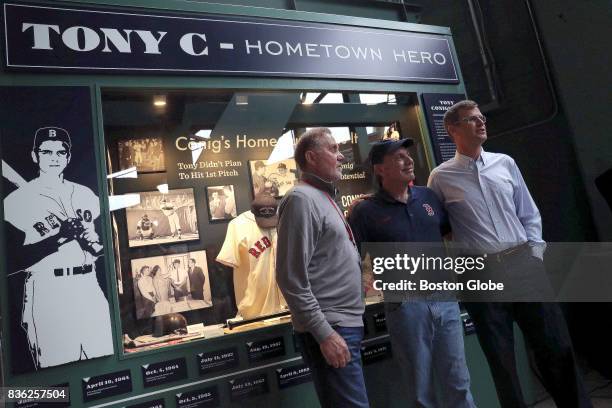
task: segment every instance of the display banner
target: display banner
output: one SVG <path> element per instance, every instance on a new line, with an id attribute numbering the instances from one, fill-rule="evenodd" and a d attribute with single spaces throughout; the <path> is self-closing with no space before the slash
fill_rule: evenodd
<path id="1" fill-rule="evenodd" d="M 185 379 L 187 376 L 187 370 L 185 358 L 180 358 L 178 359 L 163 361 L 158 363 L 142 365 L 141 367 L 143 378 L 143 382 L 145 387 L 155 386 L 178 380 Z"/>
<path id="2" fill-rule="evenodd" d="M 6 277 L 2 276 L 2 284 L 8 288 L 8 336 L 10 340 L 10 367 L 15 374 L 113 354 L 113 344 L 109 306 L 107 299 L 104 257 L 100 236 L 100 209 L 91 107 L 90 89 L 86 87 L 0 87 L 0 108 L 0 153 L 2 160 L 2 195 L 4 211 Z"/>
<path id="3" fill-rule="evenodd" d="M 216 122 L 209 137 L 197 142 L 184 133 L 164 140 L 165 144 L 168 183 L 171 188 L 184 188 L 196 185 L 230 185 L 255 184 L 254 170 L 257 161 L 265 162 L 273 151 L 299 100 L 300 94 L 296 92 L 286 93 L 273 93 L 251 92 L 247 94 L 235 94 L 225 106 L 223 112 Z M 266 180 L 276 173 L 277 163 L 263 170 Z M 204 111 L 208 106 L 200 109 L 193 107 L 193 117 L 198 117 L 198 113 L 202 112 L 201 116 L 207 115 Z M 245 189 L 241 193 L 253 194 L 257 191 Z M 245 98 L 247 103 L 239 102 L 238 96 Z M 293 174 L 291 167 L 295 168 L 295 164 L 288 169 L 288 173 Z"/>
<path id="4" fill-rule="evenodd" d="M 426 115 L 428 128 L 434 152 L 436 163 L 440 164 L 454 157 L 456 148 L 455 144 L 450 138 L 444 126 L 443 119 L 445 112 L 454 104 L 466 98 L 464 94 L 422 94 L 423 107 Z"/>
<path id="5" fill-rule="evenodd" d="M 364 79 L 372 80 L 459 83 L 448 36 L 426 34 L 264 18 L 208 15 L 154 15 L 149 11 L 127 13 L 100 8 L 63 8 L 7 3 L 4 7 L 5 22 L 4 35 L 7 46 L 4 63 L 7 69 L 82 72 L 87 73 L 148 72 L 158 74 L 232 75 Z"/>

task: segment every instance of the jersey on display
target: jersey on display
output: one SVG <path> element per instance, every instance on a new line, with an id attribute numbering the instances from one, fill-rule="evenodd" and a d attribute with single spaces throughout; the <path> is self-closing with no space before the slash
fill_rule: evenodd
<path id="1" fill-rule="evenodd" d="M 275 277 L 276 229 L 272 228 L 263 229 L 258 226 L 252 212 L 248 211 L 241 214 L 229 223 L 225 240 L 216 260 L 221 263 L 234 268 L 234 285 L 238 314 L 247 319 L 279 312 L 286 304 L 277 286 Z"/>

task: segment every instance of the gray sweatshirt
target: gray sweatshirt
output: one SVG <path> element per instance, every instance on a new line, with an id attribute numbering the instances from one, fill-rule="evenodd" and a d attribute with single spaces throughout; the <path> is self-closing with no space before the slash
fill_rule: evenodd
<path id="1" fill-rule="evenodd" d="M 362 316 L 364 311 L 359 253 L 349 237 L 346 224 L 337 205 L 331 202 L 326 192 L 333 198 L 333 187 L 315 179 L 307 178 L 310 185 L 302 183 L 291 190 L 283 199 L 279 208 L 278 241 L 276 263 L 276 277 L 278 285 L 286 300 L 292 315 L 293 326 L 297 332 L 310 332 L 319 343 L 333 332 L 332 326 L 357 327 L 363 326 Z"/>

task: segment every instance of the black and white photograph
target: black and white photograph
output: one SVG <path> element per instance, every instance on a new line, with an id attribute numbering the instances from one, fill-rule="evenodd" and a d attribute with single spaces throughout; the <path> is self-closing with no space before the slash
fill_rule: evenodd
<path id="1" fill-rule="evenodd" d="M 147 138 L 123 139 L 118 141 L 118 148 L 120 169 L 124 170 L 132 167 L 136 167 L 137 171 L 142 173 L 157 172 L 161 172 L 165 171 L 164 149 L 161 137 L 145 137 Z"/>
<path id="2" fill-rule="evenodd" d="M 137 319 L 144 319 L 162 315 L 212 307 L 209 277 L 207 263 L 206 251 L 201 250 L 192 252 L 136 259 L 131 260 L 131 266 Z"/>
<path id="3" fill-rule="evenodd" d="M 209 221 L 215 221 L 230 220 L 236 217 L 237 215 L 236 203 L 233 185 L 226 185 L 222 186 L 211 186 L 207 187 L 207 197 L 209 212 Z"/>
<path id="4" fill-rule="evenodd" d="M 276 197 L 282 197 L 298 182 L 297 173 L 297 167 L 294 159 L 287 159 L 267 165 L 267 160 L 255 160 L 249 161 L 249 167 L 250 171 L 253 196 L 265 192 L 269 193 Z"/>
<path id="5" fill-rule="evenodd" d="M 197 215 L 193 189 L 177 189 L 162 193 L 158 191 L 140 193 L 140 203 L 126 209 L 127 224 L 129 247 L 135 247 L 198 240 L 199 236 L 197 221 Z"/>

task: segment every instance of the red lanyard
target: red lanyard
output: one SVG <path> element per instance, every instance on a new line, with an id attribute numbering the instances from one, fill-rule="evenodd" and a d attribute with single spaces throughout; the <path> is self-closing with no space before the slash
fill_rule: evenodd
<path id="1" fill-rule="evenodd" d="M 356 243 L 354 238 L 353 233 L 350 227 L 337 205 L 333 200 L 329 194 L 325 191 L 317 187 L 305 180 L 301 180 L 305 183 L 322 192 L 326 196 L 328 200 L 336 211 L 343 222 L 344 225 L 348 235 L 349 239 L 354 246 L 356 247 Z"/>

